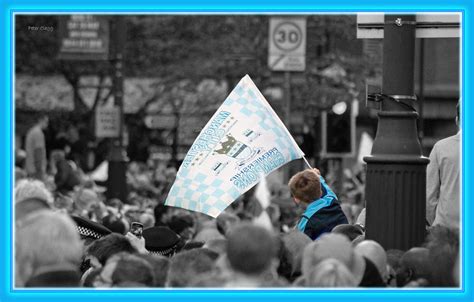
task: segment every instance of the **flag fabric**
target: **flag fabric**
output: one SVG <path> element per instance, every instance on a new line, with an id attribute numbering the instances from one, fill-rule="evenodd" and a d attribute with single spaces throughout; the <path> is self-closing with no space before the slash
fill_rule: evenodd
<path id="1" fill-rule="evenodd" d="M 265 176 L 262 175 L 260 181 L 257 186 L 255 192 L 255 197 L 256 201 L 260 204 L 261 208 L 261 212 L 258 216 L 253 218 L 252 223 L 256 225 L 260 226 L 270 231 L 273 231 L 273 227 L 272 222 L 266 210 L 270 204 L 271 194 L 268 188 L 267 182 Z"/>
<path id="2" fill-rule="evenodd" d="M 363 158 L 366 156 L 370 156 L 373 144 L 373 140 L 371 136 L 366 132 L 364 131 L 361 136 L 357 159 L 359 163 L 363 164 L 364 163 Z"/>
<path id="3" fill-rule="evenodd" d="M 248 75 L 245 75 L 240 81 L 202 130 L 192 145 L 179 169 L 174 183 L 164 204 L 203 213 L 215 218 L 237 198 L 258 183 L 262 174 L 265 176 L 290 161 L 303 157 L 304 153 L 300 149 L 291 135 Z"/>
<path id="4" fill-rule="evenodd" d="M 108 161 L 103 161 L 95 170 L 90 173 L 91 179 L 95 181 L 99 181 L 103 182 L 107 180 L 108 178 Z"/>

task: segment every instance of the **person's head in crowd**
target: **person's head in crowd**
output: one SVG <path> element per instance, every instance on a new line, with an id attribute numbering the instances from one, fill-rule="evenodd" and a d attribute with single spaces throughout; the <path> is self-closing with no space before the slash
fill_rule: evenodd
<path id="1" fill-rule="evenodd" d="M 279 254 L 280 261 L 279 266 L 277 271 L 280 275 L 284 277 L 291 282 L 296 278 L 301 275 L 301 264 L 303 255 L 303 251 L 306 246 L 312 242 L 310 238 L 303 233 L 295 230 L 288 233 L 281 235 L 280 240 L 281 242 Z"/>
<path id="2" fill-rule="evenodd" d="M 152 266 L 154 277 L 154 287 L 165 287 L 169 268 L 170 263 L 170 259 L 164 256 L 159 255 L 145 254 L 138 254 L 138 256 L 146 260 Z"/>
<path id="3" fill-rule="evenodd" d="M 390 249 L 386 251 L 387 257 L 387 261 L 389 273 L 389 279 L 387 280 L 387 284 L 392 287 L 396 287 L 398 286 L 397 279 L 397 272 L 399 271 L 400 265 L 400 260 L 404 254 L 405 252 L 401 250 L 395 249 Z"/>
<path id="4" fill-rule="evenodd" d="M 141 214 L 139 218 L 139 222 L 142 223 L 145 229 L 148 228 L 155 226 L 155 219 L 153 215 L 149 213 L 145 212 Z"/>
<path id="5" fill-rule="evenodd" d="M 222 212 L 216 219 L 216 225 L 217 229 L 223 236 L 227 236 L 227 232 L 237 225 L 241 220 L 237 215 L 230 213 L 226 212 Z"/>
<path id="6" fill-rule="evenodd" d="M 430 263 L 429 258 L 429 250 L 425 248 L 420 247 L 416 247 L 409 250 L 403 254 L 399 261 L 399 266 L 396 271 L 397 273 L 397 286 L 401 287 L 404 286 L 410 282 L 415 281 L 419 279 L 424 279 L 428 280 L 430 276 L 432 263 Z"/>
<path id="7" fill-rule="evenodd" d="M 42 113 L 38 115 L 37 115 L 34 120 L 35 120 L 35 125 L 39 126 L 42 130 L 44 130 L 48 128 L 49 122 L 49 118 L 47 114 Z"/>
<path id="8" fill-rule="evenodd" d="M 400 260 L 405 253 L 404 251 L 397 249 L 390 249 L 386 251 L 387 257 L 387 261 L 388 265 L 392 267 L 395 271 L 396 270 L 400 267 Z"/>
<path id="9" fill-rule="evenodd" d="M 211 271 L 210 273 L 206 273 L 201 276 L 201 278 L 198 278 L 191 283 L 189 287 L 198 288 L 220 288 L 225 287 L 228 282 L 230 281 L 228 276 L 226 276 L 221 273 L 217 271 Z"/>
<path id="10" fill-rule="evenodd" d="M 226 239 L 222 237 L 222 238 L 211 239 L 211 240 L 206 241 L 203 247 L 210 249 L 217 253 L 221 256 L 226 254 L 227 243 L 227 239 Z"/>
<path id="11" fill-rule="evenodd" d="M 85 247 L 89 246 L 92 242 L 105 236 L 112 233 L 112 231 L 106 227 L 101 224 L 80 216 L 72 215 L 71 217 L 76 225 L 77 231 Z"/>
<path id="12" fill-rule="evenodd" d="M 94 209 L 92 208 L 99 203 L 99 199 L 97 193 L 90 189 L 83 188 L 79 188 L 74 192 L 72 197 L 74 202 L 74 210 L 75 214 L 84 217 L 88 217 L 90 211 Z"/>
<path id="13" fill-rule="evenodd" d="M 197 233 L 194 239 L 194 240 L 199 241 L 205 242 L 205 243 L 211 240 L 218 239 L 224 239 L 225 237 L 215 228 L 209 228 L 211 227 L 203 229 Z"/>
<path id="14" fill-rule="evenodd" d="M 103 267 L 108 259 L 114 255 L 121 252 L 133 253 L 137 253 L 136 249 L 125 236 L 116 233 L 112 233 L 94 241 L 86 250 L 86 258 L 90 259 L 92 267 L 97 268 Z"/>
<path id="15" fill-rule="evenodd" d="M 169 228 L 179 235 L 183 240 L 188 241 L 194 237 L 196 229 L 194 217 L 190 213 L 179 212 L 175 215 L 173 215 L 168 223 Z"/>
<path id="16" fill-rule="evenodd" d="M 121 252 L 109 258 L 102 269 L 99 275 L 95 278 L 94 287 L 152 287 L 154 284 L 154 276 L 153 269 L 150 263 L 137 255 L 130 254 L 126 252 Z"/>
<path id="17" fill-rule="evenodd" d="M 459 231 L 456 229 L 451 229 L 438 225 L 431 228 L 427 238 L 426 247 L 429 251 L 429 261 L 437 265 L 432 266 L 431 275 L 428 281 L 430 286 L 441 287 L 451 287 L 456 286 L 452 276 L 452 272 L 454 268 L 456 259 L 459 255 Z"/>
<path id="18" fill-rule="evenodd" d="M 193 249 L 196 250 L 200 253 L 205 254 L 214 261 L 218 261 L 217 260 L 219 257 L 219 253 L 216 252 L 212 250 L 205 247 L 199 247 L 201 248 L 197 248 Z"/>
<path id="19" fill-rule="evenodd" d="M 53 203 L 53 196 L 49 189 L 46 187 L 45 183 L 39 180 L 35 179 L 31 179 L 27 178 L 28 179 L 23 179 L 16 183 L 15 188 L 15 204 L 31 198 L 36 198 L 44 200 L 50 207 Z"/>
<path id="20" fill-rule="evenodd" d="M 305 280 L 305 285 L 308 287 L 319 287 L 332 288 L 343 287 L 347 288 L 352 287 L 357 287 L 357 282 L 355 278 L 349 270 L 343 263 L 336 259 L 328 258 L 329 259 L 322 260 L 317 266 L 310 270 L 308 276 Z"/>
<path id="21" fill-rule="evenodd" d="M 123 208 L 123 204 L 121 200 L 117 198 L 113 198 L 109 200 L 108 200 L 106 204 L 109 210 L 115 214 L 119 214 L 122 210 Z"/>
<path id="22" fill-rule="evenodd" d="M 25 219 L 30 215 L 32 215 L 38 212 L 45 211 L 50 211 L 52 210 L 48 203 L 44 199 L 36 198 L 30 198 L 24 200 L 21 202 L 15 204 L 15 223 L 18 225 L 21 221 Z"/>
<path id="23" fill-rule="evenodd" d="M 365 257 L 371 261 L 377 268 L 381 276 L 385 282 L 387 281 L 389 276 L 388 272 L 387 261 L 387 257 L 386 253 L 384 249 L 380 244 L 373 240 L 364 240 L 355 246 L 355 252 Z"/>
<path id="24" fill-rule="evenodd" d="M 54 203 L 53 196 L 42 181 L 33 179 L 22 179 L 16 184 L 15 189 L 15 221 L 18 222 L 26 216 L 39 210 L 50 209 Z"/>
<path id="25" fill-rule="evenodd" d="M 250 213 L 244 209 L 245 210 L 240 211 L 234 214 L 238 217 L 240 223 L 241 222 L 249 222 L 253 220 L 254 218 L 254 216 Z"/>
<path id="26" fill-rule="evenodd" d="M 64 150 L 53 150 L 50 155 L 51 161 L 51 166 L 50 168 L 52 172 L 52 174 L 56 174 L 57 172 L 57 165 L 58 165 L 60 161 L 62 161 L 66 159 L 66 155 Z"/>
<path id="27" fill-rule="evenodd" d="M 280 220 L 281 218 L 281 212 L 280 208 L 277 204 L 273 203 L 271 203 L 265 210 L 267 213 L 275 230 L 280 230 L 281 224 Z"/>
<path id="28" fill-rule="evenodd" d="M 277 255 L 278 243 L 277 238 L 271 233 L 264 228 L 247 223 L 242 223 L 231 230 L 227 236 L 227 259 L 232 269 L 236 272 L 248 275 L 257 276 L 269 269 L 276 259 Z"/>
<path id="29" fill-rule="evenodd" d="M 62 193 L 57 192 L 54 199 L 54 208 L 58 210 L 62 211 L 66 213 L 72 213 L 73 209 L 73 203 L 74 203 L 71 197 L 70 196 L 61 194 Z"/>
<path id="30" fill-rule="evenodd" d="M 123 209 L 123 218 L 129 222 L 138 222 L 141 214 L 141 210 L 140 210 L 139 206 L 135 205 L 125 205 Z"/>
<path id="31" fill-rule="evenodd" d="M 202 276 L 202 274 L 212 272 L 215 268 L 214 262 L 208 254 L 204 253 L 198 249 L 194 249 L 187 251 L 183 251 L 171 258 L 168 274 L 167 285 L 169 287 L 188 287 Z"/>
<path id="32" fill-rule="evenodd" d="M 292 259 L 289 252 L 288 248 L 285 246 L 281 237 L 279 237 L 279 242 L 278 257 L 279 261 L 277 269 L 277 273 L 282 277 L 287 279 L 289 282 L 293 282 L 299 276 L 295 274 L 293 274 L 293 267 Z"/>
<path id="33" fill-rule="evenodd" d="M 150 253 L 155 254 L 162 255 L 168 257 L 172 257 L 176 253 L 181 250 L 185 243 L 185 241 L 181 239 L 181 237 L 169 228 L 161 226 L 155 226 L 155 227 L 144 229 L 142 235 L 145 240 L 145 247 Z"/>
<path id="34" fill-rule="evenodd" d="M 204 229 L 208 228 L 212 228 L 217 229 L 216 226 L 216 219 L 207 215 L 202 213 L 197 212 L 193 214 L 195 214 L 196 222 L 196 233 L 198 233 Z"/>
<path id="35" fill-rule="evenodd" d="M 460 248 L 459 247 L 459 229 L 448 228 L 440 225 L 437 225 L 430 228 L 425 242 L 425 246 L 429 249 L 438 247 L 446 244 L 456 249 Z"/>
<path id="36" fill-rule="evenodd" d="M 102 219 L 102 224 L 113 232 L 116 233 L 124 235 L 128 232 L 129 228 L 129 223 L 120 216 L 119 215 L 109 214 Z"/>
<path id="37" fill-rule="evenodd" d="M 164 170 L 164 174 L 167 180 L 168 180 L 171 182 L 173 182 L 175 177 L 176 177 L 177 169 L 176 170 L 177 163 L 175 162 L 169 162 L 167 166 L 165 172 Z"/>
<path id="38" fill-rule="evenodd" d="M 162 226 L 166 224 L 167 222 L 167 215 L 169 211 L 169 207 L 168 207 L 162 203 L 158 203 L 154 208 L 153 213 L 154 211 L 155 222 L 155 226 Z"/>
<path id="39" fill-rule="evenodd" d="M 25 286 L 38 286 L 42 287 L 47 286 L 79 286 L 79 279 L 78 268 L 81 260 L 82 252 L 82 245 L 74 223 L 66 214 L 48 211 L 39 211 L 26 217 L 16 229 L 15 244 L 15 273 L 16 286 L 20 287 Z M 61 278 L 55 275 L 56 271 L 69 272 Z"/>
<path id="40" fill-rule="evenodd" d="M 332 229 L 332 233 L 338 233 L 344 235 L 351 241 L 352 241 L 361 235 L 364 235 L 364 229 L 359 225 L 343 224 L 341 224 L 336 226 Z"/>
<path id="41" fill-rule="evenodd" d="M 305 208 L 311 203 L 316 200 L 320 198 L 322 194 L 321 185 L 319 176 L 314 170 L 306 169 L 308 170 L 301 171 L 295 174 L 290 180 L 288 184 L 293 198 L 296 203 L 303 208 Z"/>
<path id="42" fill-rule="evenodd" d="M 304 278 L 307 279 L 312 269 L 325 259 L 333 258 L 338 260 L 346 266 L 352 273 L 356 279 L 358 284 L 363 279 L 365 268 L 365 263 L 363 257 L 355 252 L 350 241 L 345 235 L 334 233 L 328 233 L 321 236 L 321 237 L 307 245 L 303 251 L 302 268 L 302 273 Z"/>

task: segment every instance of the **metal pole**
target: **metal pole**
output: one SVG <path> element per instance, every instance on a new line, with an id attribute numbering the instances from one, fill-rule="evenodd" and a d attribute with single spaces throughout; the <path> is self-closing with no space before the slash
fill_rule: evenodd
<path id="1" fill-rule="evenodd" d="M 285 71 L 284 76 L 284 85 L 285 95 L 284 116 L 284 121 L 289 132 L 291 130 L 291 78 L 291 74 L 289 71 Z M 283 173 L 284 182 L 288 181 L 290 177 L 290 167 L 291 163 L 290 163 L 285 166 Z"/>
<path id="2" fill-rule="evenodd" d="M 425 39 L 421 38 L 419 40 L 420 44 L 419 65 L 419 100 L 418 98 L 419 104 L 419 128 L 418 130 L 420 142 L 421 146 L 423 147 L 422 141 L 424 137 L 424 119 L 423 115 L 424 111 L 424 40 Z"/>
<path id="3" fill-rule="evenodd" d="M 125 24 L 123 16 L 118 16 L 116 20 L 115 34 L 116 52 L 115 64 L 114 69 L 114 79 L 115 99 L 115 103 L 119 108 L 120 121 L 119 130 L 119 145 L 122 149 L 123 147 L 124 117 L 123 90 L 123 54 L 125 31 Z"/>
<path id="4" fill-rule="evenodd" d="M 123 51 L 125 43 L 126 28 L 124 16 L 113 16 L 112 42 L 114 45 L 114 52 L 112 60 L 114 69 L 113 79 L 114 97 L 115 105 L 119 107 L 120 124 L 119 129 L 119 137 L 114 141 L 108 158 L 109 162 L 107 186 L 107 199 L 118 198 L 123 202 L 127 202 L 127 195 L 128 193 L 126 181 L 126 171 L 128 159 L 123 143 L 124 122 L 123 97 Z"/>
<path id="5" fill-rule="evenodd" d="M 397 249 L 406 250 L 414 246 L 418 246 L 424 241 L 425 233 L 426 166 L 429 160 L 422 156 L 421 146 L 418 137 L 416 120 L 419 116 L 413 108 L 415 37 L 416 20 L 414 15 L 385 15 L 383 59 L 383 93 L 393 97 L 382 102 L 382 111 L 378 113 L 379 119 L 377 133 L 370 156 L 363 158 L 367 163 L 366 208 L 366 238 L 377 241 L 386 249 Z"/>
<path id="6" fill-rule="evenodd" d="M 285 81 L 284 85 L 285 91 L 285 123 L 288 129 L 289 130 L 290 130 L 290 126 L 291 118 L 290 114 L 291 112 L 291 74 L 289 71 L 285 71 L 284 75 L 285 77 Z"/>

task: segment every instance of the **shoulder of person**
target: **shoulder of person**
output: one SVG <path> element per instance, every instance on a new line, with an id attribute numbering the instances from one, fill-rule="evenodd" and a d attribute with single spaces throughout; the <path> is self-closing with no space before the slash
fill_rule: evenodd
<path id="1" fill-rule="evenodd" d="M 452 145 L 454 141 L 458 141 L 459 140 L 459 136 L 456 134 L 457 135 L 450 136 L 442 139 L 436 142 L 433 147 L 433 151 L 435 149 L 441 148 L 446 146 L 450 146 Z"/>

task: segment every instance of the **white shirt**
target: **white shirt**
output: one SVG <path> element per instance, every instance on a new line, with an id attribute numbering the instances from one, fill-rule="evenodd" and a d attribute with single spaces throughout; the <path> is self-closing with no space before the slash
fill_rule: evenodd
<path id="1" fill-rule="evenodd" d="M 430 156 L 430 163 L 428 164 L 427 171 L 426 195 L 427 199 L 426 208 L 427 221 L 433 225 L 440 225 L 452 228 L 459 228 L 460 220 L 459 211 L 460 213 L 460 164 L 460 131 L 455 135 L 438 141 L 434 146 Z"/>
<path id="2" fill-rule="evenodd" d="M 29 130 L 26 136 L 25 145 L 26 156 L 25 165 L 26 170 L 29 175 L 33 175 L 37 173 L 34 161 L 34 151 L 38 148 L 42 150 L 42 172 L 44 173 L 46 170 L 46 153 L 45 138 L 42 129 L 37 125 Z"/>

